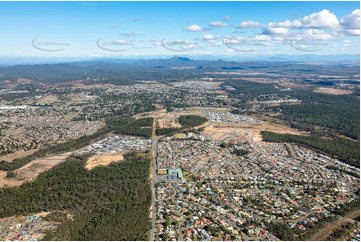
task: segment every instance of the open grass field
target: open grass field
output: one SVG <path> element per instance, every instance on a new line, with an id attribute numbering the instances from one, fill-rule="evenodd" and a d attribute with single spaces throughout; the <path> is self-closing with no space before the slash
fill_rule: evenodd
<path id="1" fill-rule="evenodd" d="M 67 113 L 64 117 L 64 120 L 69 121 L 73 119 L 73 118 L 77 116 L 78 112 L 71 112 Z"/>

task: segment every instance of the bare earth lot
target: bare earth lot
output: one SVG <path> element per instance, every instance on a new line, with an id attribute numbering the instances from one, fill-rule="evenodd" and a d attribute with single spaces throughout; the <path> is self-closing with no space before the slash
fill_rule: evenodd
<path id="1" fill-rule="evenodd" d="M 52 95 L 47 95 L 38 100 L 38 103 L 53 103 L 58 101 L 58 99 L 57 95 L 50 94 Z"/>
<path id="2" fill-rule="evenodd" d="M 352 90 L 340 89 L 332 88 L 320 87 L 316 89 L 313 92 L 328 94 L 333 95 L 339 95 L 352 94 L 353 92 Z"/>
<path id="3" fill-rule="evenodd" d="M 117 152 L 119 153 L 111 154 L 104 154 L 92 156 L 86 163 L 85 168 L 88 170 L 90 170 L 98 166 L 106 166 L 113 162 L 118 162 L 123 160 L 124 158 L 124 156 L 123 155 L 127 152 Z"/>
<path id="4" fill-rule="evenodd" d="M 205 128 L 204 133 L 210 136 L 216 140 L 222 140 L 226 138 L 237 137 L 246 137 L 246 139 L 252 142 L 258 142 L 262 141 L 262 137 L 260 133 L 262 131 L 271 131 L 276 133 L 287 134 L 296 134 L 294 135 L 306 134 L 305 132 L 301 132 L 297 130 L 285 126 L 274 124 L 265 123 L 245 124 L 234 124 L 229 123 L 223 124 L 212 125 Z"/>
<path id="5" fill-rule="evenodd" d="M 14 153 L 8 154 L 0 157 L 0 160 L 5 160 L 3 161 L 11 162 L 15 159 L 24 157 L 32 154 L 38 150 L 39 149 L 30 149 L 32 150 L 22 151 L 18 151 Z"/>
<path id="6" fill-rule="evenodd" d="M 24 181 L 29 181 L 35 178 L 41 173 L 52 168 L 56 165 L 62 162 L 72 154 L 72 152 L 68 152 L 63 154 L 49 157 L 45 158 L 39 159 L 34 160 L 22 167 L 14 171 L 15 175 L 15 178 L 6 179 L 5 177 L 7 172 L 3 171 L 0 171 L 0 187 L 9 186 L 17 186 L 21 185 Z"/>
<path id="7" fill-rule="evenodd" d="M 202 115 L 203 113 L 201 109 L 199 108 L 192 108 L 192 109 L 188 111 L 181 111 L 167 112 L 166 109 L 159 110 L 150 112 L 142 113 L 134 115 L 134 119 L 135 117 L 136 119 L 150 117 L 157 118 L 157 124 L 159 128 L 180 128 L 181 126 L 179 122 L 179 117 L 182 115 Z"/>

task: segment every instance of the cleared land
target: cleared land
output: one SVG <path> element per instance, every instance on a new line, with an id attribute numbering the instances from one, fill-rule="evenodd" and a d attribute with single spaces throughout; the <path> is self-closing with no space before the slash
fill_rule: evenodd
<path id="1" fill-rule="evenodd" d="M 4 130 L 0 131 L 4 134 L 9 135 L 18 135 L 24 132 L 23 130 L 11 129 L 7 130 Z"/>
<path id="2" fill-rule="evenodd" d="M 9 187 L 20 186 L 23 182 L 18 180 L 14 178 L 8 178 L 10 179 L 5 178 L 7 174 L 7 172 L 5 171 L 0 171 L 0 188 L 5 187 Z"/>
<path id="3" fill-rule="evenodd" d="M 182 127 L 180 123 L 179 122 L 179 117 L 183 115 L 197 115 L 204 116 L 203 114 L 203 110 L 200 108 L 190 108 L 190 110 L 180 111 L 167 112 L 166 109 L 165 109 L 149 112 L 137 114 L 133 116 L 135 119 L 144 118 L 150 117 L 157 118 L 157 124 L 159 128 L 180 128 Z"/>
<path id="4" fill-rule="evenodd" d="M 76 115 L 77 117 L 78 112 L 71 112 L 67 113 L 64 117 L 64 120 L 69 121 L 75 117 Z"/>
<path id="5" fill-rule="evenodd" d="M 314 241 L 325 241 L 330 234 L 331 236 L 331 234 L 342 226 L 348 223 L 354 223 L 357 221 L 353 220 L 359 218 L 360 214 L 360 210 L 358 209 L 349 213 L 342 217 L 337 221 L 336 222 L 328 223 L 314 234 L 313 234 L 309 240 Z"/>
<path id="6" fill-rule="evenodd" d="M 5 160 L 3 161 L 11 162 L 15 159 L 24 157 L 32 154 L 38 150 L 39 149 L 29 149 L 31 150 L 23 151 L 18 151 L 14 153 L 8 154 L 0 157 L 0 160 Z"/>
<path id="7" fill-rule="evenodd" d="M 111 154 L 104 154 L 92 156 L 86 163 L 85 168 L 88 170 L 90 170 L 98 166 L 106 166 L 113 162 L 118 162 L 123 160 L 124 158 L 124 156 L 123 155 L 127 152 L 117 152 L 119 153 Z"/>
<path id="8" fill-rule="evenodd" d="M 157 121 L 158 123 L 158 127 L 161 128 L 180 128 L 181 126 L 178 119 L 179 119 L 179 115 L 172 113 L 166 113 L 163 117 L 158 119 Z"/>
<path id="9" fill-rule="evenodd" d="M 289 82 L 281 82 L 279 83 L 278 84 L 278 85 L 284 88 L 301 88 L 309 86 L 309 85 L 295 83 Z"/>
<path id="10" fill-rule="evenodd" d="M 50 94 L 52 95 L 47 95 L 39 99 L 38 102 L 39 104 L 50 103 L 54 103 L 58 101 L 58 99 L 57 95 Z"/>
<path id="11" fill-rule="evenodd" d="M 352 90 L 340 89 L 333 88 L 319 87 L 320 88 L 316 88 L 313 92 L 322 93 L 332 95 L 339 95 L 352 94 L 353 92 Z"/>
<path id="12" fill-rule="evenodd" d="M 285 126 L 274 124 L 265 123 L 245 124 L 236 124 L 229 123 L 223 124 L 213 125 L 209 126 L 204 129 L 204 133 L 210 136 L 216 140 L 222 140 L 226 138 L 246 137 L 247 140 L 253 142 L 258 142 L 262 141 L 262 135 L 259 133 L 262 131 L 271 131 L 276 133 L 287 134 L 293 134 L 297 135 L 306 134 L 306 132 L 301 132 L 295 129 L 290 128 Z"/>
<path id="13" fill-rule="evenodd" d="M 68 152 L 63 154 L 62 154 L 45 158 L 39 159 L 34 160 L 22 167 L 14 171 L 15 176 L 14 178 L 6 179 L 5 177 L 7 172 L 1 171 L 0 174 L 0 187 L 9 186 L 18 186 L 25 182 L 25 181 L 29 181 L 35 178 L 41 173 L 52 168 L 56 165 L 62 162 L 72 154 L 72 152 Z"/>

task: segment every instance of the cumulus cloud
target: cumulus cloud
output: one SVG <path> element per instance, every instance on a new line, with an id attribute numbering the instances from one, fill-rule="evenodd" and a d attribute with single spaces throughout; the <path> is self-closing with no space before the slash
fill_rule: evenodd
<path id="1" fill-rule="evenodd" d="M 359 29 L 360 27 L 360 9 L 357 9 L 352 12 L 352 13 L 347 15 L 343 17 L 341 21 L 341 25 L 345 28 L 350 29 Z"/>
<path id="2" fill-rule="evenodd" d="M 340 33 L 346 35 L 360 35 L 360 9 L 356 9 L 349 14 L 343 17 L 340 24 L 341 26 Z"/>
<path id="3" fill-rule="evenodd" d="M 324 10 L 317 12 L 311 14 L 300 18 L 296 20 L 287 20 L 280 22 L 270 22 L 267 27 L 263 30 L 262 34 L 265 35 L 276 36 L 299 37 L 305 38 L 322 40 L 331 39 L 338 37 L 345 36 L 355 36 L 360 35 L 360 9 L 353 10 L 350 14 L 346 15 L 339 21 L 336 15 L 325 8 Z M 309 29 L 302 33 L 296 31 L 302 29 Z M 292 28 L 294 31 L 290 31 Z"/>
<path id="4" fill-rule="evenodd" d="M 208 24 L 210 27 L 224 27 L 228 26 L 228 24 L 221 21 L 214 21 Z"/>
<path id="5" fill-rule="evenodd" d="M 213 40 L 214 39 L 214 35 L 210 34 L 205 34 L 203 37 L 204 40 Z"/>
<path id="6" fill-rule="evenodd" d="M 201 26 L 194 24 L 189 26 L 188 26 L 184 28 L 184 30 L 194 32 L 200 32 L 204 30 Z"/>
<path id="7" fill-rule="evenodd" d="M 301 21 L 303 25 L 303 27 L 316 28 L 335 28 L 339 27 L 339 22 L 335 14 L 326 9 L 323 10 L 312 14 L 308 16 L 305 16 Z"/>
<path id="8" fill-rule="evenodd" d="M 268 27 L 277 28 L 331 28 L 336 29 L 338 28 L 340 24 L 338 18 L 337 20 L 337 16 L 325 8 L 324 10 L 317 12 L 311 14 L 300 19 L 291 21 L 292 20 L 288 20 L 281 22 L 273 22 L 269 23 Z"/>
<path id="9" fill-rule="evenodd" d="M 325 31 L 317 29 L 309 29 L 304 32 L 304 36 L 306 39 L 323 40 L 327 40 L 332 39 L 336 36 L 334 36 L 330 34 L 325 32 Z"/>
<path id="10" fill-rule="evenodd" d="M 238 27 L 239 28 L 256 28 L 261 26 L 260 23 L 253 21 L 243 21 L 243 23 L 242 21 Z"/>
<path id="11" fill-rule="evenodd" d="M 267 29 L 266 27 L 262 33 L 264 35 L 285 35 L 289 34 L 289 32 L 288 28 L 281 28 L 267 27 Z"/>
<path id="12" fill-rule="evenodd" d="M 283 22 L 275 22 L 269 23 L 269 27 L 278 28 L 298 28 L 302 27 L 302 23 L 298 20 L 290 21 L 291 20 L 287 20 Z"/>
<path id="13" fill-rule="evenodd" d="M 339 32 L 340 34 L 348 36 L 356 36 L 360 35 L 360 29 L 341 29 Z"/>
<path id="14" fill-rule="evenodd" d="M 266 35 L 256 35 L 253 39 L 257 41 L 270 41 L 272 38 L 270 36 Z"/>

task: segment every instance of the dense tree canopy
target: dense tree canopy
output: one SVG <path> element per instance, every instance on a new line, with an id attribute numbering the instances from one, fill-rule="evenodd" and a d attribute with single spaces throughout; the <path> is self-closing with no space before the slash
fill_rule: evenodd
<path id="1" fill-rule="evenodd" d="M 88 157 L 84 156 L 72 156 L 62 163 L 50 170 L 40 174 L 36 180 L 17 187 L 0 189 L 0 217 L 4 217 L 18 214 L 33 213 L 43 211 L 53 211 L 57 210 L 68 211 L 74 214 L 74 220 L 67 220 L 53 233 L 49 233 L 45 239 L 70 240 L 147 240 L 150 227 L 148 216 L 151 199 L 150 185 L 148 179 L 150 160 L 142 154 L 132 153 L 125 157 L 124 161 L 112 164 L 106 167 L 98 167 L 88 171 L 83 167 Z"/>

